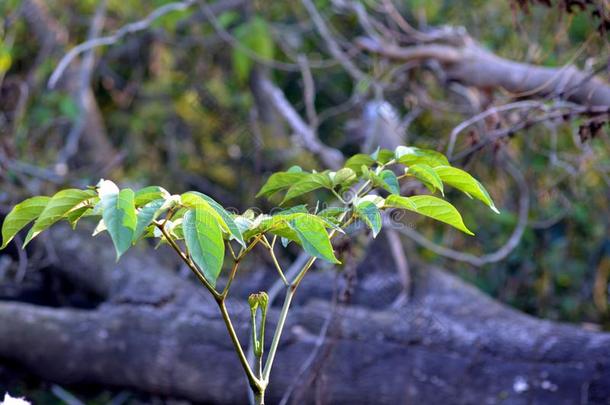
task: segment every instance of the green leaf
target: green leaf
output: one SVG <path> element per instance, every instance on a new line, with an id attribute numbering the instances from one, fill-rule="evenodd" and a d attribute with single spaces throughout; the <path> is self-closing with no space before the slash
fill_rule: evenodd
<path id="1" fill-rule="evenodd" d="M 312 215 L 306 214 L 296 214 L 294 218 L 288 221 L 290 228 L 295 231 L 301 244 L 306 252 L 312 256 L 323 259 L 331 263 L 340 263 L 334 254 L 330 239 L 324 224 L 320 219 Z"/>
<path id="2" fill-rule="evenodd" d="M 117 193 L 111 192 L 102 194 L 101 199 L 101 203 L 103 208 L 102 217 L 105 225 L 110 235 L 114 245 L 118 259 L 131 245 L 137 224 L 137 219 L 134 200 L 135 195 L 132 189 L 123 189 Z"/>
<path id="3" fill-rule="evenodd" d="M 233 47 L 233 69 L 237 77 L 238 81 L 243 82 L 247 79 L 254 62 L 251 57 L 244 48 L 248 49 L 264 59 L 273 60 L 275 49 L 272 34 L 266 21 L 257 16 L 236 28 L 234 32 L 234 36 L 239 42 L 241 46 Z"/>
<path id="4" fill-rule="evenodd" d="M 66 216 L 66 218 L 70 224 L 73 230 L 75 229 L 78 222 L 82 217 L 90 216 L 93 215 L 94 210 L 88 206 L 84 206 L 70 211 Z"/>
<path id="5" fill-rule="evenodd" d="M 383 170 L 378 176 L 382 182 L 382 187 L 388 191 L 393 194 L 400 194 L 400 188 L 398 180 L 394 172 L 390 170 Z"/>
<path id="6" fill-rule="evenodd" d="M 320 188 L 325 188 L 332 189 L 332 182 L 327 172 L 323 172 L 321 173 L 310 173 L 305 177 L 300 180 L 291 186 L 288 190 L 281 204 L 283 204 L 287 201 L 306 193 L 313 191 Z"/>
<path id="7" fill-rule="evenodd" d="M 282 190 L 288 188 L 296 183 L 300 180 L 308 176 L 308 173 L 304 172 L 292 172 L 288 171 L 286 172 L 281 172 L 275 173 L 268 178 L 267 182 L 263 186 L 256 196 L 257 198 L 262 196 L 269 197 L 277 192 Z"/>
<path id="8" fill-rule="evenodd" d="M 191 192 L 197 195 L 206 201 L 220 216 L 226 225 L 231 236 L 239 243 L 245 248 L 246 244 L 244 240 L 241 232 L 230 213 L 223 208 L 219 203 L 212 198 L 202 193 L 196 192 Z"/>
<path id="9" fill-rule="evenodd" d="M 443 184 L 441 179 L 434 169 L 428 165 L 424 164 L 415 164 L 408 167 L 405 171 L 408 175 L 413 176 L 424 184 L 431 192 L 435 192 L 438 188 L 440 191 L 443 196 L 444 194 Z"/>
<path id="10" fill-rule="evenodd" d="M 133 243 L 140 238 L 146 229 L 162 212 L 161 207 L 165 204 L 165 199 L 161 198 L 149 202 L 141 208 L 137 214 L 137 218 L 136 227 L 134 233 L 132 237 L 132 243 Z"/>
<path id="11" fill-rule="evenodd" d="M 182 227 L 186 245 L 193 260 L 202 271 L 207 280 L 214 286 L 221 271 L 224 258 L 225 248 L 221 228 L 216 218 L 209 210 L 199 205 L 184 214 Z"/>
<path id="12" fill-rule="evenodd" d="M 286 209 L 282 209 L 278 211 L 274 209 L 274 210 L 271 211 L 271 215 L 274 216 L 281 215 L 285 216 L 290 214 L 299 213 L 308 213 L 307 205 L 305 204 L 300 204 Z"/>
<path id="13" fill-rule="evenodd" d="M 362 166 L 370 167 L 375 164 L 375 160 L 370 155 L 364 154 L 356 154 L 351 157 L 346 161 L 344 166 L 353 170 L 358 175 L 362 174 Z"/>
<path id="14" fill-rule="evenodd" d="M 381 229 L 382 225 L 382 219 L 381 214 L 379 210 L 375 204 L 369 201 L 364 201 L 356 206 L 356 213 L 367 225 L 371 229 L 373 234 L 373 239 L 377 236 Z"/>
<path id="15" fill-rule="evenodd" d="M 406 209 L 434 219 L 448 224 L 470 235 L 474 235 L 465 225 L 460 214 L 454 206 L 446 201 L 434 196 L 423 195 L 408 197 L 394 195 L 390 195 L 385 202 L 385 207 L 390 207 Z"/>
<path id="16" fill-rule="evenodd" d="M 324 209 L 317 213 L 318 216 L 326 218 L 334 218 L 338 217 L 342 214 L 347 211 L 347 207 L 341 207 L 338 206 L 334 207 L 329 207 Z"/>
<path id="17" fill-rule="evenodd" d="M 158 186 L 149 186 L 136 191 L 134 201 L 136 207 L 140 207 L 147 204 L 153 200 L 162 199 L 166 199 L 170 197 L 170 193 L 162 187 Z"/>
<path id="18" fill-rule="evenodd" d="M 489 194 L 482 184 L 467 172 L 457 168 L 449 166 L 441 166 L 439 167 L 435 167 L 434 170 L 442 180 L 445 183 L 460 190 L 472 198 L 475 198 L 481 201 L 491 208 L 494 212 L 499 213 L 492 200 Z"/>
<path id="19" fill-rule="evenodd" d="M 24 245 L 26 245 L 41 232 L 66 216 L 69 212 L 82 206 L 86 201 L 94 198 L 98 194 L 93 190 L 67 189 L 58 192 L 50 199 L 31 229 L 26 238 Z"/>
<path id="20" fill-rule="evenodd" d="M 376 151 L 371 154 L 371 156 L 373 159 L 381 164 L 383 164 L 387 163 L 395 157 L 395 153 L 387 149 L 382 149 L 378 147 Z"/>
<path id="21" fill-rule="evenodd" d="M 221 231 L 229 237 L 227 238 L 236 237 L 233 232 L 240 236 L 240 240 L 244 240 L 242 234 L 237 225 L 230 215 L 225 211 L 231 223 L 231 228 L 217 210 L 217 208 L 220 207 L 219 203 L 215 209 L 208 200 L 215 201 L 209 197 L 199 192 L 194 191 L 190 191 L 179 196 L 181 200 L 181 204 L 186 207 L 191 209 L 196 208 L 202 208 L 208 210 L 210 213 L 216 220 L 221 228 Z"/>
<path id="22" fill-rule="evenodd" d="M 338 186 L 345 187 L 349 186 L 353 184 L 357 181 L 357 177 L 355 171 L 350 168 L 344 167 L 336 172 L 332 177 L 332 182 L 333 186 Z"/>
<path id="23" fill-rule="evenodd" d="M 25 200 L 15 206 L 6 217 L 2 225 L 2 232 L 3 242 L 0 249 L 4 249 L 17 233 L 29 223 L 38 217 L 52 198 L 45 196 L 37 196 Z"/>
<path id="24" fill-rule="evenodd" d="M 433 150 L 422 149 L 414 147 L 398 146 L 395 151 L 395 157 L 399 163 L 409 166 L 417 164 L 426 164 L 432 167 L 440 166 L 444 165 L 449 166 L 449 163 L 447 159 L 443 154 Z"/>

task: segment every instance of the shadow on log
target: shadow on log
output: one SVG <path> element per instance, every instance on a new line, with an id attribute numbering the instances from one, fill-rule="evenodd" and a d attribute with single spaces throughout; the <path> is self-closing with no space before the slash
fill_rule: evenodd
<path id="1" fill-rule="evenodd" d="M 340 308 L 333 334 L 325 342 L 333 347 L 317 372 L 313 385 L 298 403 L 313 403 L 316 398 L 327 404 L 489 403 L 540 404 L 606 403 L 610 397 L 610 335 L 586 331 L 575 327 L 536 319 L 503 306 L 454 277 L 432 268 L 416 272 L 412 302 L 398 309 L 365 307 L 366 302 L 381 298 L 391 302 L 398 290 L 395 275 L 365 270 L 388 265 L 382 257 L 372 257 L 360 266 L 361 281 L 354 295 L 354 305 Z M 0 358 L 19 363 L 42 378 L 62 384 L 95 384 L 130 388 L 205 403 L 246 404 L 246 383 L 216 306 L 201 287 L 167 270 L 171 265 L 168 250 L 150 251 L 136 248 L 116 264 L 107 240 L 87 241 L 88 236 L 59 227 L 52 231 L 55 240 L 63 241 L 57 248 L 65 275 L 106 297 L 103 303 L 93 310 L 42 307 L 16 302 L 0 302 Z M 277 404 L 315 345 L 316 336 L 332 308 L 327 299 L 334 276 L 320 271 L 310 274 L 298 294 L 300 302 L 289 317 L 269 388 L 268 403 Z M 230 306 L 243 343 L 247 341 L 248 308 L 240 298 L 246 291 L 237 291 Z M 260 270 L 242 276 L 237 285 L 248 284 L 251 290 L 262 288 Z M 268 322 L 274 323 L 278 312 L 273 309 Z"/>

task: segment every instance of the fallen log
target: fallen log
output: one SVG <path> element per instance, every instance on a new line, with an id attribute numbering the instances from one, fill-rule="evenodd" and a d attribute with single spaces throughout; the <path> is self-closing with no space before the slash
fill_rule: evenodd
<path id="1" fill-rule="evenodd" d="M 361 281 L 354 294 L 354 305 L 341 307 L 325 344 L 330 349 L 298 403 L 356 404 L 447 403 L 606 403 L 610 395 L 610 334 L 591 332 L 577 327 L 536 319 L 501 305 L 452 276 L 433 268 L 416 271 L 412 301 L 399 309 L 365 307 L 366 303 L 380 297 L 390 303 L 398 292 L 396 276 L 371 271 L 371 262 L 381 267 L 388 265 L 382 254 L 368 258 L 359 269 Z M 214 303 L 196 284 L 169 271 L 163 248 L 157 252 L 133 250 L 117 265 L 103 247 L 106 241 L 85 242 L 81 234 L 72 234 L 59 228 L 54 235 L 62 241 L 57 250 L 69 272 L 90 272 L 107 281 L 104 303 L 92 310 L 41 307 L 17 302 L 0 302 L 0 358 L 16 362 L 45 379 L 62 384 L 94 384 L 130 388 L 204 403 L 239 404 L 246 403 L 246 383 Z M 313 272 L 299 292 L 300 301 L 288 321 L 269 388 L 268 403 L 277 404 L 316 344 L 316 336 L 333 308 L 327 300 L 334 276 L 325 272 Z M 237 291 L 230 305 L 242 342 L 247 342 L 248 311 L 243 299 L 245 291 Z M 260 271 L 254 271 L 235 284 L 248 282 L 254 292 L 261 287 Z M 278 312 L 272 309 L 269 322 L 274 323 Z"/>

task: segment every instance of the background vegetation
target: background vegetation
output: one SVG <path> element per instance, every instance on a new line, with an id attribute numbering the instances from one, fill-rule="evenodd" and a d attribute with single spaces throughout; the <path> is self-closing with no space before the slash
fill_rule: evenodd
<path id="1" fill-rule="evenodd" d="M 331 54 L 306 9 L 300 2 L 223 0 L 212 6 L 213 18 L 194 6 L 156 18 L 148 28 L 125 36 L 110 46 L 94 48 L 87 82 L 99 110 L 99 125 L 79 127 L 88 108 L 78 87 L 79 69 L 72 65 L 53 89 L 47 79 L 70 48 L 88 39 L 112 33 L 171 2 L 163 0 L 141 1 L 54 0 L 46 3 L 55 25 L 44 39 L 22 13 L 29 1 L 3 0 L 0 4 L 0 209 L 5 215 L 16 201 L 34 194 L 51 194 L 60 187 L 93 185 L 101 176 L 132 187 L 157 184 L 177 193 L 196 188 L 241 211 L 256 205 L 270 210 L 272 204 L 251 198 L 271 172 L 299 165 L 308 170 L 322 166 L 316 154 L 260 100 L 262 78 L 270 78 L 302 117 L 310 117 L 306 97 L 308 74 L 315 84 L 315 105 L 318 139 L 349 156 L 378 141 L 366 134 L 371 100 L 390 103 L 392 116 L 404 125 L 396 135 L 406 144 L 446 152 L 452 130 L 460 123 L 492 105 L 529 99 L 527 94 L 513 94 L 501 89 L 476 89 L 443 78 L 434 62 L 422 68 L 389 61 L 354 45 L 356 38 L 367 35 L 356 13 L 340 1 L 319 0 L 314 2 L 341 47 L 366 75 L 358 81 Z M 598 330 L 610 330 L 608 294 L 610 271 L 610 156 L 607 123 L 582 115 L 568 113 L 514 131 L 460 162 L 485 184 L 501 212 L 499 216 L 456 192 L 451 197 L 477 235 L 474 239 L 421 220 L 414 224 L 418 232 L 434 243 L 479 257 L 502 246 L 519 224 L 519 204 L 528 199 L 527 223 L 517 245 L 503 260 L 475 265 L 438 254 L 403 236 L 403 245 L 411 268 L 431 263 L 452 271 L 498 300 L 538 317 L 574 323 Z M 593 14 L 588 1 L 569 9 L 563 2 L 526 2 L 502 0 L 438 1 L 402 0 L 394 4 L 408 22 L 421 31 L 440 26 L 465 27 L 469 35 L 492 52 L 507 59 L 548 67 L 574 66 L 608 80 L 608 38 L 603 19 Z M 56 286 L 44 286 L 51 260 L 48 251 L 30 250 L 25 260 L 13 247 L 0 257 L 0 299 L 61 304 Z M 461 133 L 455 148 L 458 154 L 480 141 L 488 130 L 508 128 L 523 119 L 520 111 L 492 115 Z M 358 3 L 382 22 L 384 2 L 370 1 Z M 84 307 L 92 305 L 92 297 L 74 295 L 64 289 L 60 295 Z M 503 163 L 507 157 L 523 178 L 521 185 L 505 173 Z M 86 64 L 87 52 L 77 59 Z"/>

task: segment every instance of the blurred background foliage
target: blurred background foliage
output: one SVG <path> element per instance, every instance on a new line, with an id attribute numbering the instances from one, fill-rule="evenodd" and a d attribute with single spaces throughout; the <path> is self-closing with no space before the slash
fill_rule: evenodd
<path id="1" fill-rule="evenodd" d="M 252 199 L 267 174 L 297 164 L 312 170 L 320 165 L 285 129 L 279 134 L 263 122 L 254 110 L 253 69 L 270 70 L 261 63 L 257 69 L 252 53 L 259 60 L 293 65 L 296 52 L 303 53 L 324 67 L 312 70 L 317 89 L 316 108 L 323 112 L 319 133 L 321 140 L 348 153 L 357 152 L 362 141 L 353 135 L 354 122 L 362 115 L 362 95 L 372 91 L 366 83 L 353 83 L 342 68 L 327 58 L 325 50 L 300 3 L 252 1 L 247 12 L 226 11 L 217 16 L 217 23 L 238 41 L 238 46 L 229 46 L 211 25 L 196 18 L 196 10 L 172 12 L 158 20 L 148 30 L 129 36 L 115 45 L 95 50 L 98 57 L 91 81 L 107 134 L 119 160 L 102 171 L 77 161 L 71 163 L 68 177 L 55 165 L 69 129 L 79 117 L 79 107 L 68 91 L 47 89 L 46 81 L 65 50 L 44 53 L 25 22 L 16 16 L 20 0 L 0 1 L 0 76 L 1 144 L 5 157 L 20 162 L 22 171 L 3 166 L 0 187 L 0 203 L 5 208 L 31 193 L 49 193 L 66 184 L 93 184 L 101 175 L 132 185 L 159 184 L 175 192 L 198 188 L 241 210 L 256 204 L 268 209 L 268 203 Z M 527 179 L 531 204 L 528 225 L 519 246 L 503 261 L 478 268 L 443 258 L 405 239 L 411 261 L 436 264 L 458 273 L 497 299 L 537 316 L 563 321 L 598 324 L 610 330 L 607 292 L 610 269 L 609 198 L 610 155 L 606 136 L 583 143 L 575 139 L 580 121 L 537 125 L 512 136 L 507 148 Z M 598 34 L 596 22 L 586 13 L 568 14 L 558 8 L 532 7 L 525 13 L 508 0 L 438 1 L 402 0 L 396 3 L 407 19 L 417 26 L 440 25 L 464 26 L 472 36 L 501 57 L 548 66 L 559 66 L 571 62 L 582 68 L 607 51 L 607 38 Z M 488 188 L 502 212 L 500 217 L 453 191 L 449 197 L 465 214 L 465 222 L 474 228 L 477 238 L 467 238 L 424 221 L 417 223 L 418 230 L 437 243 L 477 255 L 491 251 L 505 241 L 518 222 L 514 182 L 499 171 L 492 149 L 468 163 L 468 167 Z M 384 96 L 403 115 L 415 108 L 422 109 L 409 126 L 407 144 L 444 150 L 450 131 L 466 117 L 445 87 L 425 71 L 409 72 L 410 87 L 398 85 Z M 99 3 L 93 0 L 53 0 L 49 10 L 66 31 L 68 48 L 86 40 L 91 20 Z M 109 34 L 129 22 L 136 21 L 168 1 L 108 0 L 103 32 Z M 273 68 L 272 78 L 304 117 L 303 86 L 300 72 Z M 326 0 L 314 2 L 332 25 L 338 38 L 349 41 L 361 33 L 354 15 L 333 14 L 331 4 Z M 366 69 L 374 76 L 387 70 L 386 62 L 371 55 L 365 58 Z M 413 105 L 413 93 L 424 87 L 430 99 L 429 105 Z M 19 82 L 29 82 L 25 105 L 19 106 Z M 373 9 L 378 4 L 371 0 L 365 4 Z"/>

